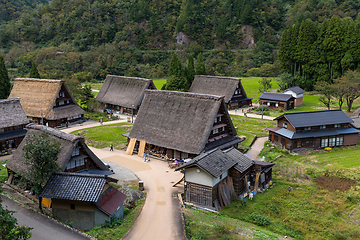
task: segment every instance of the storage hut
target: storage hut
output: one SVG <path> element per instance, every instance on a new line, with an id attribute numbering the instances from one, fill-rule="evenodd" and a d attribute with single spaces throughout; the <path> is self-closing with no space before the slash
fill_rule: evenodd
<path id="1" fill-rule="evenodd" d="M 283 90 L 283 94 L 291 94 L 294 98 L 294 107 L 298 107 L 302 105 L 303 103 L 303 93 L 305 93 L 305 90 L 297 86 L 296 86 L 288 88 L 284 92 Z"/>
<path id="2" fill-rule="evenodd" d="M 67 123 L 77 121 L 83 119 L 85 111 L 79 107 L 63 80 L 34 79 L 32 78 L 16 78 L 14 81 L 14 85 L 11 91 L 9 98 L 14 98 L 19 97 L 23 109 L 26 115 L 31 122 L 45 125 L 51 127 L 55 127 L 63 125 Z"/>
<path id="3" fill-rule="evenodd" d="M 286 110 L 293 109 L 294 107 L 294 100 L 295 98 L 290 94 L 274 93 L 268 92 L 264 92 L 259 98 L 259 105 L 267 106 L 268 108 L 272 109 L 276 108 Z"/>
<path id="4" fill-rule="evenodd" d="M 242 86 L 241 79 L 226 77 L 210 76 L 200 75 L 196 75 L 192 84 L 189 90 L 189 92 L 213 95 L 224 96 L 224 100 L 227 105 L 229 109 L 235 108 L 239 108 L 243 106 L 252 106 L 252 98 L 247 97 L 244 87 Z"/>
<path id="5" fill-rule="evenodd" d="M 102 104 L 102 108 L 120 112 L 121 113 L 129 113 L 136 114 L 140 106 L 144 96 L 144 91 L 147 89 L 156 89 L 156 88 L 152 80 L 148 79 L 132 77 L 118 76 L 111 75 L 107 75 L 101 89 L 96 97 L 97 101 Z"/>
<path id="6" fill-rule="evenodd" d="M 59 141 L 61 144 L 57 162 L 64 172 L 75 172 L 87 170 L 98 169 L 97 173 L 101 173 L 107 175 L 113 174 L 108 168 L 87 146 L 83 137 L 68 134 L 52 128 L 41 125 L 33 124 L 27 125 L 28 130 L 25 137 L 18 147 L 17 151 L 14 152 L 7 164 L 9 179 L 8 183 L 12 183 L 15 172 L 21 175 L 22 172 L 27 172 L 30 167 L 23 156 L 23 147 L 26 143 L 27 138 L 34 134 L 40 134 L 44 132 L 48 134 L 50 139 L 55 141 Z"/>
<path id="7" fill-rule="evenodd" d="M 101 225 L 107 221 L 111 222 L 115 218 L 122 218 L 124 210 L 124 202 L 127 196 L 113 187 L 109 186 L 106 175 L 94 175 L 71 173 L 54 173 L 46 184 L 39 196 L 40 203 L 43 198 L 50 199 L 52 203 L 51 205 L 53 217 L 63 222 L 72 222 L 72 227 L 90 231 L 93 227 Z"/>
<path id="8" fill-rule="evenodd" d="M 135 146 L 140 142 L 138 153 L 142 158 L 145 148 L 152 153 L 171 158 L 191 158 L 215 148 L 224 149 L 236 146 L 241 140 L 236 137 L 237 134 L 229 115 L 224 101 L 224 97 L 211 95 L 170 91 L 146 90 L 143 102 L 138 114 L 135 122 L 129 134 L 130 142 L 127 150 L 127 154 L 132 154 Z"/>

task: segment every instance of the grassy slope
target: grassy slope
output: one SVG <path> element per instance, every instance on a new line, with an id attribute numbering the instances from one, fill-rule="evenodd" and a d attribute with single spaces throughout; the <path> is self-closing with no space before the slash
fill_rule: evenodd
<path id="1" fill-rule="evenodd" d="M 0 161 L 0 182 L 3 182 L 7 180 L 8 178 L 7 168 L 2 165 L 5 164 L 6 164 L 8 160 L 4 160 L 6 161 Z"/>
<path id="2" fill-rule="evenodd" d="M 125 147 L 127 143 L 127 138 L 121 135 L 125 133 L 130 131 L 132 124 L 130 123 L 121 123 L 117 124 L 114 124 L 101 126 L 90 128 L 75 131 L 70 134 L 85 136 L 87 145 L 99 148 L 109 147 L 112 143 L 116 149 L 121 149 Z"/>
<path id="3" fill-rule="evenodd" d="M 158 90 L 161 90 L 162 86 L 166 83 L 166 79 L 157 79 L 153 80 L 153 82 L 154 84 Z"/>

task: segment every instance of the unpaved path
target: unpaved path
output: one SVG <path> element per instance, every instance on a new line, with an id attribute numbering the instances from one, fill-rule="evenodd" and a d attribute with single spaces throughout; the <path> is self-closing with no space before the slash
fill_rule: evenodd
<path id="1" fill-rule="evenodd" d="M 256 140 L 249 151 L 245 154 L 250 155 L 251 155 L 251 159 L 254 160 L 256 160 L 258 155 L 263 148 L 264 147 L 264 143 L 268 140 L 268 137 L 260 137 L 256 139 Z"/>
<path id="2" fill-rule="evenodd" d="M 143 162 L 143 158 L 141 158 L 136 155 L 125 155 L 125 151 L 117 150 L 110 152 L 108 148 L 101 149 L 89 148 L 101 159 L 123 166 L 136 174 L 144 182 L 145 190 L 147 194 L 145 204 L 141 213 L 131 230 L 125 235 L 123 239 L 127 239 L 140 240 L 144 239 L 149 240 L 163 240 L 178 239 L 176 240 L 186 239 L 183 230 L 181 211 L 177 197 L 177 193 L 183 192 L 183 187 L 180 183 L 176 188 L 171 186 L 183 177 L 183 174 L 168 168 L 168 164 L 163 161 L 153 159 L 149 162 Z"/>

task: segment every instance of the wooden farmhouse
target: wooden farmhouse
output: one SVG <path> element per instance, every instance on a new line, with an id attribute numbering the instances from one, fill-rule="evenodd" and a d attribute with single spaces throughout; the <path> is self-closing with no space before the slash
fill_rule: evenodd
<path id="1" fill-rule="evenodd" d="M 111 75 L 107 75 L 101 89 L 96 97 L 97 101 L 101 103 L 103 109 L 109 109 L 123 113 L 130 113 L 137 114 L 139 108 L 143 99 L 144 95 L 144 91 L 147 89 L 156 89 L 156 88 L 152 80 L 148 79 L 132 77 L 118 76 Z"/>
<path id="2" fill-rule="evenodd" d="M 351 126 L 353 120 L 346 115 L 342 110 L 328 110 L 324 111 L 305 112 L 291 113 L 287 113 L 280 116 L 275 119 L 277 122 L 277 126 L 275 127 L 268 128 L 269 132 L 269 140 L 270 142 L 287 149 L 292 150 L 301 148 L 318 149 L 328 147 L 332 147 L 353 145 L 357 144 L 359 131 Z"/>
<path id="3" fill-rule="evenodd" d="M 180 170 L 184 170 L 184 192 L 185 202 L 214 210 L 218 210 L 230 204 L 232 197 L 237 198 L 253 190 L 257 193 L 259 191 L 263 191 L 268 188 L 272 177 L 272 171 L 273 163 L 258 162 L 252 160 L 234 148 L 222 151 L 218 149 L 214 149 L 204 154 L 200 155 L 188 162 L 177 168 L 176 171 Z"/>
<path id="4" fill-rule="evenodd" d="M 3 154 L 11 152 L 13 149 L 17 148 L 20 143 L 24 137 L 27 131 L 25 127 L 29 122 L 27 117 L 21 106 L 19 98 L 13 98 L 11 99 L 6 99 L 0 100 L 0 113 L 1 111 L 0 118 L 0 153 Z"/>
<path id="5" fill-rule="evenodd" d="M 14 80 L 14 85 L 10 94 L 9 98 L 20 97 L 20 102 L 25 113 L 31 122 L 48 126 L 53 127 L 64 125 L 68 122 L 76 121 L 82 119 L 85 111 L 79 107 L 63 80 L 50 80 L 44 79 L 22 78 L 18 78 Z"/>
<path id="6" fill-rule="evenodd" d="M 291 94 L 294 98 L 294 107 L 298 107 L 302 105 L 303 103 L 303 93 L 305 93 L 305 90 L 297 86 L 296 86 L 288 88 L 284 92 L 283 90 L 283 94 Z"/>
<path id="7" fill-rule="evenodd" d="M 274 93 L 268 92 L 264 92 L 259 98 L 259 105 L 267 106 L 270 109 L 276 109 L 274 108 L 286 110 L 292 109 L 294 108 L 294 104 L 295 98 L 290 94 Z"/>
<path id="8" fill-rule="evenodd" d="M 213 95 L 224 96 L 224 100 L 227 105 L 229 109 L 238 108 L 245 106 L 252 106 L 252 98 L 247 97 L 245 90 L 242 85 L 241 79 L 225 77 L 210 76 L 200 75 L 196 75 L 192 84 L 189 90 L 189 92 Z"/>
<path id="9" fill-rule="evenodd" d="M 21 174 L 23 172 L 27 172 L 30 167 L 25 161 L 22 148 L 26 143 L 27 138 L 34 134 L 47 133 L 52 140 L 60 142 L 61 146 L 57 162 L 64 172 L 72 172 L 93 173 L 109 175 L 114 173 L 109 171 L 108 167 L 88 148 L 83 137 L 71 135 L 52 128 L 41 125 L 33 124 L 27 125 L 28 130 L 25 137 L 17 149 L 12 155 L 7 164 L 9 179 L 8 183 L 12 183 L 14 179 L 14 173 Z"/>
<path id="10" fill-rule="evenodd" d="M 166 156 L 170 158 L 184 159 L 191 158 L 215 148 L 224 149 L 236 146 L 242 141 L 236 137 L 237 133 L 228 114 L 226 105 L 222 96 L 207 95 L 203 94 L 178 92 L 171 91 L 146 90 L 143 102 L 131 131 L 127 136 L 131 139 L 126 153 L 132 155 L 134 148 L 139 149 L 138 154 L 142 157 L 145 149 L 160 156 Z"/>
<path id="11" fill-rule="evenodd" d="M 115 218 L 122 218 L 124 210 L 124 202 L 127 196 L 113 187 L 109 186 L 106 175 L 93 175 L 73 173 L 54 173 L 46 184 L 39 196 L 39 200 L 41 203 L 42 198 L 51 199 L 52 216 L 62 222 L 73 222 L 72 226 L 77 229 L 90 230 L 94 227 L 102 224 L 106 221 L 110 222 Z"/>

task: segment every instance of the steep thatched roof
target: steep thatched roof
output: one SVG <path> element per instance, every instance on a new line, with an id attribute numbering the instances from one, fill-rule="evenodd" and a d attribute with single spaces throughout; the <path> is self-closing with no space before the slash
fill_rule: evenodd
<path id="1" fill-rule="evenodd" d="M 5 128 L 10 127 L 27 124 L 29 123 L 29 121 L 22 108 L 20 103 L 20 99 L 18 98 L 13 98 L 11 99 L 6 99 L 0 100 L 0 128 Z"/>
<path id="2" fill-rule="evenodd" d="M 133 105 L 135 109 L 140 105 L 142 100 L 144 96 L 144 91 L 147 89 L 156 89 L 155 85 L 153 84 L 152 80 L 148 79 L 132 77 L 118 76 L 111 75 L 107 75 L 103 85 L 96 98 L 100 102 L 112 104 L 128 108 L 132 108 Z"/>
<path id="3" fill-rule="evenodd" d="M 221 105 L 226 109 L 223 101 L 223 97 L 217 96 L 192 93 L 188 93 L 169 91 L 146 90 L 144 98 L 135 122 L 129 135 L 130 138 L 135 138 L 139 140 L 146 140 L 147 143 L 188 153 L 197 154 L 202 152 L 206 144 L 214 123 L 215 118 Z"/>
<path id="4" fill-rule="evenodd" d="M 25 113 L 29 117 L 33 117 L 42 118 L 42 114 L 45 119 L 51 120 L 60 119 L 56 117 L 60 114 L 63 119 L 64 118 L 80 115 L 86 112 L 80 108 L 66 86 L 65 82 L 61 80 L 35 79 L 31 78 L 15 78 L 14 85 L 9 97 L 9 98 L 20 97 L 20 102 Z M 71 97 L 73 104 L 67 106 L 62 109 L 58 108 L 53 108 L 60 90 L 63 85 Z M 56 112 L 62 112 L 59 114 Z"/>
<path id="5" fill-rule="evenodd" d="M 234 94 L 238 84 L 241 84 L 239 79 L 226 77 L 210 76 L 200 75 L 196 75 L 192 84 L 189 90 L 189 92 L 214 95 L 223 96 L 226 103 L 230 103 L 229 102 Z"/>
<path id="6" fill-rule="evenodd" d="M 13 154 L 7 164 L 7 167 L 13 171 L 18 173 L 25 172 L 29 169 L 29 165 L 25 163 L 25 158 L 23 158 L 23 153 L 22 149 L 26 142 L 27 138 L 33 134 L 38 134 L 42 132 L 48 133 L 50 138 L 55 141 L 59 141 L 61 145 L 61 149 L 59 153 L 57 162 L 63 170 L 65 169 L 67 164 L 72 157 L 73 149 L 77 144 L 82 147 L 89 157 L 100 169 L 105 170 L 109 170 L 103 163 L 87 146 L 83 137 L 73 135 L 65 133 L 55 129 L 41 125 L 30 124 L 27 125 L 28 131 L 25 137 L 21 143 L 18 148 Z"/>

